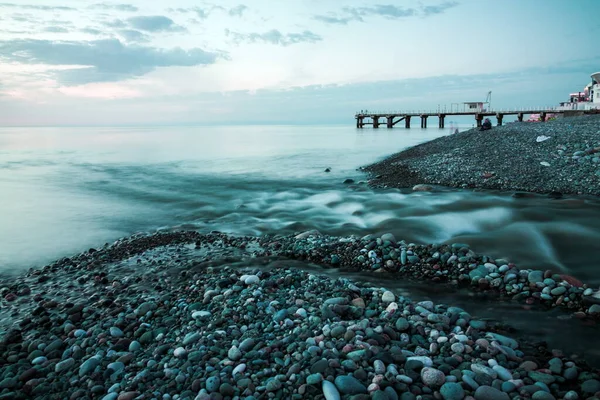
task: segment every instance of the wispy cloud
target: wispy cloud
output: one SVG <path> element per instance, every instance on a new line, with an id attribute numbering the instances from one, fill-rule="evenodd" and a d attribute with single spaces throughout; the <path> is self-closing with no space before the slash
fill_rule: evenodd
<path id="1" fill-rule="evenodd" d="M 184 8 L 170 8 L 166 10 L 170 12 L 185 13 L 194 13 L 200 19 L 206 19 L 215 8 L 222 8 L 213 6 L 212 7 L 202 8 L 198 7 Z"/>
<path id="2" fill-rule="evenodd" d="M 213 64 L 223 56 L 216 52 L 210 52 L 197 48 L 186 50 L 180 48 L 168 49 L 125 45 L 116 39 L 110 39 L 91 41 L 57 41 L 26 39 L 18 39 L 9 41 L 0 41 L 0 59 L 27 64 L 43 64 L 57 66 L 78 66 L 82 68 L 67 70 L 55 71 L 56 78 L 64 85 L 75 85 L 84 83 L 122 80 L 143 75 L 159 67 L 180 66 L 193 66 Z"/>
<path id="3" fill-rule="evenodd" d="M 225 32 L 227 36 L 231 38 L 234 43 L 239 44 L 244 42 L 251 43 L 261 42 L 284 46 L 302 43 L 315 43 L 322 40 L 322 37 L 310 31 L 306 30 L 300 33 L 291 33 L 283 34 L 278 30 L 274 29 L 264 33 L 239 33 L 226 29 Z"/>
<path id="4" fill-rule="evenodd" d="M 54 33 L 68 33 L 69 31 L 69 30 L 63 27 L 57 26 L 48 26 L 50 27 L 45 27 L 43 30 L 43 32 Z"/>
<path id="5" fill-rule="evenodd" d="M 105 21 L 101 22 L 101 24 L 111 28 L 126 28 L 127 26 L 127 24 L 123 21 L 119 19 L 115 19 L 111 21 Z"/>
<path id="6" fill-rule="evenodd" d="M 80 29 L 81 32 L 86 33 L 92 35 L 100 35 L 104 33 L 100 30 L 94 28 L 86 27 L 88 28 L 84 28 Z"/>
<path id="7" fill-rule="evenodd" d="M 93 9 L 112 10 L 131 12 L 136 12 L 139 10 L 138 7 L 128 4 L 122 4 L 102 3 L 96 3 L 98 4 L 91 5 L 89 8 Z"/>
<path id="8" fill-rule="evenodd" d="M 237 16 L 241 17 L 243 14 L 248 8 L 246 5 L 241 4 L 228 10 L 228 14 L 231 16 Z"/>
<path id="9" fill-rule="evenodd" d="M 26 4 L 4 3 L 0 3 L 0 7 L 5 8 L 15 8 L 35 10 L 52 11 L 58 10 L 61 11 L 75 11 L 76 9 L 71 7 L 63 6 L 50 6 L 44 5 Z"/>
<path id="10" fill-rule="evenodd" d="M 399 6 L 391 4 L 379 4 L 367 7 L 343 7 L 339 13 L 330 13 L 322 15 L 315 15 L 312 19 L 329 24 L 341 24 L 345 25 L 352 21 L 363 22 L 368 17 L 377 16 L 392 19 L 400 19 L 404 18 L 422 16 L 426 17 L 443 13 L 449 9 L 458 5 L 460 3 L 453 1 L 449 1 L 437 5 L 423 6 L 416 8 Z"/>
<path id="11" fill-rule="evenodd" d="M 130 26 L 139 30 L 150 32 L 178 32 L 187 31 L 183 26 L 177 25 L 174 21 L 167 17 L 163 16 L 137 16 L 126 19 Z"/>
<path id="12" fill-rule="evenodd" d="M 149 42 L 151 38 L 147 35 L 139 31 L 130 29 L 122 29 L 124 30 L 119 30 L 118 33 L 126 42 L 133 43 L 140 43 Z"/>
<path id="13" fill-rule="evenodd" d="M 425 16 L 427 16 L 444 13 L 447 10 L 451 8 L 455 7 L 459 5 L 459 3 L 454 1 L 450 1 L 438 5 L 430 6 L 426 6 L 422 7 L 422 11 Z"/>
<path id="14" fill-rule="evenodd" d="M 206 19 L 215 11 L 226 12 L 229 16 L 241 17 L 248 8 L 246 5 L 242 4 L 228 9 L 222 6 L 215 4 L 209 4 L 202 8 L 200 7 L 178 8 L 170 8 L 166 10 L 170 12 L 187 13 L 192 13 L 196 14 L 198 18 L 202 19 Z"/>

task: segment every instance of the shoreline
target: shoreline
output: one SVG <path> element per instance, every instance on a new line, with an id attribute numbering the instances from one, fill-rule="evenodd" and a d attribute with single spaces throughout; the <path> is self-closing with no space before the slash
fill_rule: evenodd
<path id="1" fill-rule="evenodd" d="M 530 306 L 563 309 L 564 315 L 597 323 L 600 313 L 593 291 L 572 277 L 531 270 L 520 271 L 513 264 L 476 254 L 465 244 L 423 246 L 398 242 L 389 234 L 378 237 L 329 237 L 313 231 L 294 236 L 234 237 L 219 233 L 203 235 L 193 231 L 131 236 L 99 249 L 92 249 L 14 278 L 8 292 L 2 288 L 2 328 L 7 329 L 7 318 L 20 322 L 0 337 L 0 399 L 25 398 L 21 394 L 57 393 L 53 398 L 87 394 L 106 399 L 163 398 L 197 399 L 228 398 L 324 398 L 360 398 L 394 399 L 435 398 L 511 399 L 526 392 L 539 398 L 587 398 L 600 390 L 598 371 L 555 350 L 543 349 L 545 345 L 514 341 L 502 326 L 494 326 L 470 316 L 467 310 L 425 302 L 416 303 L 394 293 L 341 278 L 334 279 L 299 270 L 276 267 L 265 271 L 259 267 L 267 260 L 299 260 L 339 268 L 354 268 L 396 278 L 406 277 L 464 287 L 475 292 L 492 292 Z M 0 287 L 6 287 L 6 279 L 0 279 Z"/>
<path id="2" fill-rule="evenodd" d="M 473 129 L 435 139 L 391 155 L 383 160 L 361 168 L 371 177 L 369 184 L 376 188 L 408 188 L 423 184 L 418 190 L 433 190 L 432 185 L 456 188 L 501 190 L 507 192 L 525 192 L 547 194 L 557 198 L 565 194 L 600 196 L 600 115 L 585 116 L 559 119 L 542 123 L 515 122 L 485 131 Z"/>

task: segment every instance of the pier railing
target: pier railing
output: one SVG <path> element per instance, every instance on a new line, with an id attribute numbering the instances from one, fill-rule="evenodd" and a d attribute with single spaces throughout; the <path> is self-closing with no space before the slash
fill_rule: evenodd
<path id="1" fill-rule="evenodd" d="M 554 106 L 541 106 L 537 107 L 504 108 L 478 109 L 458 109 L 454 108 L 450 109 L 446 108 L 426 109 L 406 110 L 365 110 L 357 111 L 354 115 L 365 115 L 363 116 L 377 115 L 381 116 L 388 115 L 417 115 L 426 114 L 430 115 L 445 114 L 460 114 L 471 115 L 479 113 L 513 113 L 537 111 L 549 112 L 556 111 L 563 111 Z"/>
<path id="2" fill-rule="evenodd" d="M 409 111 L 405 110 L 401 111 L 363 110 L 355 113 L 356 124 L 357 128 L 361 128 L 367 125 L 372 125 L 374 129 L 382 125 L 392 128 L 398 123 L 403 122 L 406 128 L 410 128 L 412 118 L 420 118 L 421 122 L 421 128 L 427 128 L 427 121 L 429 117 L 438 118 L 438 123 L 440 128 L 445 128 L 445 118 L 451 116 L 474 116 L 478 127 L 482 126 L 485 117 L 495 116 L 497 120 L 497 124 L 501 125 L 505 116 L 516 114 L 518 121 L 523 121 L 524 115 L 539 114 L 541 121 L 545 121 L 554 114 L 561 113 L 565 113 L 566 109 L 560 109 L 555 106 L 542 106 L 538 107 L 526 107 L 506 109 L 507 108 L 466 109 L 460 110 L 460 107 L 451 107 L 450 110 L 446 107 L 440 107 L 433 109 L 420 109 Z"/>

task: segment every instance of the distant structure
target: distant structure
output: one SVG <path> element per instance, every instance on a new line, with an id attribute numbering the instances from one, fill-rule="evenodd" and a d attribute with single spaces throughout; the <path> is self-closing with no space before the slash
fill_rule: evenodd
<path id="1" fill-rule="evenodd" d="M 491 106 L 491 91 L 488 92 L 485 101 L 464 102 L 462 111 L 457 103 L 453 103 L 448 111 L 445 106 L 442 111 L 438 105 L 437 111 L 409 111 L 387 112 L 373 112 L 365 110 L 355 114 L 356 128 L 362 128 L 367 125 L 372 125 L 374 129 L 385 123 L 388 128 L 392 128 L 397 124 L 404 121 L 405 128 L 411 128 L 411 118 L 418 117 L 421 121 L 421 128 L 427 128 L 427 121 L 429 117 L 438 117 L 438 128 L 444 128 L 446 115 L 471 115 L 475 117 L 477 127 L 481 127 L 485 117 L 496 116 L 498 126 L 502 125 L 504 115 L 516 115 L 518 120 L 522 123 L 524 115 L 533 116 L 528 120 L 544 122 L 549 118 L 553 118 L 557 115 L 572 116 L 595 113 L 600 113 L 600 72 L 591 73 L 592 82 L 585 86 L 582 92 L 571 93 L 569 102 L 562 102 L 556 107 L 539 107 L 523 109 L 493 110 Z"/>

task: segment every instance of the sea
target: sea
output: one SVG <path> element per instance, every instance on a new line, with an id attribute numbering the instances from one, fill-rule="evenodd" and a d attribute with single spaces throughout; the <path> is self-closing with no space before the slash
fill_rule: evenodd
<path id="1" fill-rule="evenodd" d="M 410 189 L 369 189 L 366 176 L 358 169 L 407 148 L 460 130 L 471 128 L 471 124 L 443 129 L 357 129 L 350 124 L 325 126 L 180 126 L 140 127 L 38 127 L 0 128 L 0 275 L 10 276 L 135 233 L 162 230 L 193 229 L 202 232 L 219 231 L 239 235 L 290 234 L 312 229 L 338 236 L 393 233 L 396 238 L 416 243 L 467 243 L 478 253 L 510 260 L 522 268 L 549 269 L 574 276 L 597 289 L 600 284 L 600 202 L 594 198 L 567 196 L 559 200 L 540 195 L 518 199 L 509 192 L 445 189 L 438 192 L 414 192 Z M 385 286 L 420 299 L 431 299 L 465 307 L 487 317 L 505 320 L 524 334 L 543 338 L 574 351 L 587 349 L 590 357 L 597 351 L 589 348 L 600 333 L 598 328 L 565 322 L 563 313 L 537 311 L 460 292 L 398 280 L 378 282 L 376 277 L 364 273 L 347 276 Z M 328 270 L 324 273 L 345 275 L 341 272 Z M 353 184 L 343 183 L 347 179 L 355 180 Z"/>

